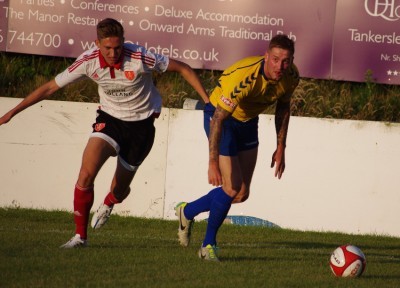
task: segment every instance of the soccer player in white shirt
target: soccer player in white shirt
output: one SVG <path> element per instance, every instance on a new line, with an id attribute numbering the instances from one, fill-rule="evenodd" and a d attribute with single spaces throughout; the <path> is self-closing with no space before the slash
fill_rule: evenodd
<path id="1" fill-rule="evenodd" d="M 93 228 L 97 229 L 104 225 L 116 203 L 120 203 L 129 195 L 131 182 L 138 168 L 150 151 L 153 144 L 155 134 L 154 121 L 161 111 L 161 97 L 153 83 L 152 75 L 153 71 L 161 72 L 170 71 L 178 72 L 199 94 L 205 103 L 209 102 L 208 95 L 195 72 L 186 64 L 162 55 L 151 53 L 140 45 L 124 43 L 124 30 L 122 25 L 116 20 L 108 18 L 99 22 L 97 26 L 97 34 L 96 47 L 85 52 L 69 67 L 53 79 L 38 88 L 31 93 L 15 107 L 0 118 L 0 125 L 7 123 L 18 113 L 40 101 L 49 97 L 59 89 L 71 83 L 88 77 L 98 84 L 98 91 L 100 98 L 100 106 L 96 120 L 93 126 L 93 131 L 83 152 L 82 162 L 74 193 L 74 221 L 76 226 L 75 234 L 62 248 L 86 247 L 87 243 L 87 230 L 89 219 L 89 215 L 94 199 L 94 181 L 100 169 L 107 159 L 112 156 L 118 156 L 117 167 L 111 184 L 110 191 L 94 215 L 91 222 Z"/>

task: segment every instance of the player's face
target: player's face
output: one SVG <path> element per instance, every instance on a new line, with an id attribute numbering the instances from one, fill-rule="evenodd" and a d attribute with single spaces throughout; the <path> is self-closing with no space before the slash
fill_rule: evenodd
<path id="1" fill-rule="evenodd" d="M 284 73 L 290 66 L 292 62 L 292 56 L 289 51 L 278 47 L 275 47 L 267 51 L 265 55 L 265 59 L 264 72 L 267 78 L 273 80 L 278 80 L 282 77 Z"/>
<path id="2" fill-rule="evenodd" d="M 124 39 L 119 37 L 110 37 L 99 40 L 96 40 L 96 44 L 105 60 L 106 60 L 107 64 L 111 66 L 116 64 L 120 58 L 122 51 Z"/>

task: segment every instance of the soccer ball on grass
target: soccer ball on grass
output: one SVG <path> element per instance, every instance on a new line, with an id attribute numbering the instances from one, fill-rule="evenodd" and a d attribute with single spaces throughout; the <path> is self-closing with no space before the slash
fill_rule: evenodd
<path id="1" fill-rule="evenodd" d="M 366 260 L 365 256 L 361 250 L 357 247 L 353 245 L 347 244 L 349 245 L 344 245 L 339 247 L 335 249 L 331 255 L 330 260 L 330 265 L 331 269 L 335 276 L 340 277 L 357 277 L 361 276 L 365 269 L 366 265 Z"/>

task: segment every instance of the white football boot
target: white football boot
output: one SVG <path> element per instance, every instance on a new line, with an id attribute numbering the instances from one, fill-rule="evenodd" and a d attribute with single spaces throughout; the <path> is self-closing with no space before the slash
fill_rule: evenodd
<path id="1" fill-rule="evenodd" d="M 183 213 L 184 207 L 188 204 L 185 202 L 179 202 L 175 208 L 176 213 L 175 214 L 178 218 L 179 222 L 178 233 L 179 242 L 181 246 L 188 247 L 190 243 L 191 230 L 194 223 L 194 220 L 190 220 L 185 217 L 184 212 Z"/>
<path id="2" fill-rule="evenodd" d="M 205 247 L 201 247 L 198 252 L 198 254 L 199 258 L 205 260 L 209 261 L 218 262 L 220 261 L 217 256 L 217 252 L 218 248 L 214 245 L 211 245 L 209 244 Z"/>
<path id="3" fill-rule="evenodd" d="M 87 240 L 80 238 L 82 237 L 78 234 L 77 234 L 71 238 L 68 242 L 60 246 L 60 248 L 68 249 L 73 248 L 83 248 L 87 246 Z"/>
<path id="4" fill-rule="evenodd" d="M 91 227 L 94 229 L 98 229 L 102 227 L 108 220 L 113 209 L 113 207 L 108 206 L 105 204 L 103 202 L 94 214 L 91 221 Z"/>

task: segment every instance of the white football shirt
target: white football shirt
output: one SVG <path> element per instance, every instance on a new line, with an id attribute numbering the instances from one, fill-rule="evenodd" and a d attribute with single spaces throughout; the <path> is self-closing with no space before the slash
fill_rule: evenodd
<path id="1" fill-rule="evenodd" d="M 165 72 L 169 63 L 169 58 L 163 55 L 151 53 L 143 47 L 138 45 L 125 43 L 121 57 L 121 61 L 112 67 L 107 64 L 97 47 L 89 50 L 85 52 L 77 58 L 75 62 L 64 71 L 56 76 L 55 80 L 58 86 L 63 87 L 71 83 L 82 79 L 88 77 L 97 83 L 101 110 L 116 118 L 126 121 L 137 121 L 145 119 L 149 117 L 154 113 L 161 113 L 162 99 L 153 82 L 152 75 L 153 71 L 161 72 Z"/>

